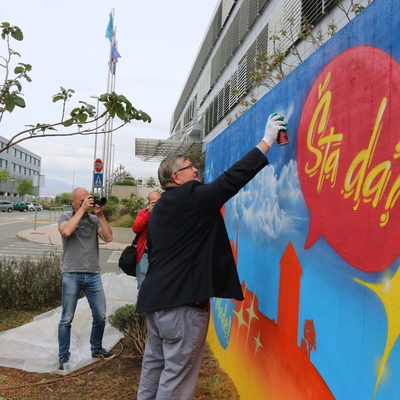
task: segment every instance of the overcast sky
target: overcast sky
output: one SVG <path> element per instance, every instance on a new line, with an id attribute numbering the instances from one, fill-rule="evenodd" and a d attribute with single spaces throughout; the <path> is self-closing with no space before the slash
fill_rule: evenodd
<path id="1" fill-rule="evenodd" d="M 135 122 L 114 134 L 115 154 L 114 165 L 123 164 L 135 177 L 156 176 L 158 164 L 143 162 L 134 156 L 134 137 L 167 138 L 172 114 L 217 4 L 219 0 L 113 0 L 70 0 L 66 1 L 46 0 L 21 0 L 17 2 L 2 1 L 0 7 L 1 22 L 6 21 L 21 28 L 24 34 L 24 41 L 12 43 L 12 48 L 21 54 L 21 61 L 32 65 L 32 83 L 22 85 L 27 107 L 5 115 L 0 126 L 0 135 L 9 139 L 13 133 L 21 131 L 26 124 L 60 121 L 60 103 L 52 103 L 51 98 L 61 87 L 75 89 L 75 101 L 84 100 L 96 105 L 96 100 L 89 98 L 106 92 L 109 52 L 109 41 L 105 35 L 111 9 L 116 9 L 114 22 L 117 29 L 118 52 L 122 55 L 117 65 L 116 82 L 116 92 L 124 94 L 137 107 L 151 115 L 153 122 L 149 124 Z M 76 186 L 91 187 L 94 151 L 94 136 L 86 137 L 76 136 L 69 138 L 50 138 L 27 140 L 20 145 L 42 156 L 42 173 L 49 179 L 55 179 Z M 0 40 L 0 54 L 4 54 L 4 42 Z M 98 147 L 102 148 L 102 139 L 98 140 Z M 2 69 L 0 78 L 3 82 L 4 73 Z M 99 148 L 97 156 L 102 156 Z"/>

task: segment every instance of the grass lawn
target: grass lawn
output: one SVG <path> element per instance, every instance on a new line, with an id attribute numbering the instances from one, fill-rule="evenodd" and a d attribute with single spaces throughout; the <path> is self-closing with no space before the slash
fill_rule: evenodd
<path id="1" fill-rule="evenodd" d="M 64 377 L 58 375 L 31 373 L 16 369 L 0 367 L 0 400 L 129 400 L 135 399 L 139 380 L 141 365 L 141 360 L 130 357 L 123 339 L 113 350 L 118 356 L 111 360 L 98 362 Z M 194 398 L 196 400 L 240 400 L 237 392 L 231 380 L 220 368 L 212 353 L 207 349 L 204 356 L 198 384 Z M 20 325 L 30 321 L 36 315 L 48 310 L 40 310 L 33 312 L 16 311 L 0 309 L 0 332 Z"/>

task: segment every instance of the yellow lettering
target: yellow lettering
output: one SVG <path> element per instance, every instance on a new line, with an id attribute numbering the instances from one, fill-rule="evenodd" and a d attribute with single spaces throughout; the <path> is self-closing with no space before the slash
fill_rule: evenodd
<path id="1" fill-rule="evenodd" d="M 382 99 L 377 115 L 368 148 L 359 152 L 352 162 L 346 174 L 344 185 L 344 198 L 346 199 L 353 196 L 355 205 L 354 203 L 353 209 L 357 211 L 360 201 L 360 195 L 365 179 L 366 172 L 371 163 L 382 128 L 382 119 L 387 103 L 387 99 L 386 97 Z"/>

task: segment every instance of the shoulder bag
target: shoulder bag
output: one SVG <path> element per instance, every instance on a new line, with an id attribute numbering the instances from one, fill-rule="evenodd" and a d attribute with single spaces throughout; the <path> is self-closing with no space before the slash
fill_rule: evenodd
<path id="1" fill-rule="evenodd" d="M 138 240 L 140 235 L 136 235 L 136 236 L 132 242 L 132 244 L 126 247 L 123 251 L 119 259 L 119 266 L 127 275 L 136 277 L 136 254 L 137 248 L 136 248 Z"/>

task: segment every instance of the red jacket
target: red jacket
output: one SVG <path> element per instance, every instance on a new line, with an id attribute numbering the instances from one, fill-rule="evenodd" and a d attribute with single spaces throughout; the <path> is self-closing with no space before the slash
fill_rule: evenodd
<path id="1" fill-rule="evenodd" d="M 150 215 L 150 211 L 146 208 L 139 210 L 131 228 L 135 233 L 140 235 L 137 244 L 136 261 L 139 263 L 146 249 L 147 245 L 147 228 Z"/>

